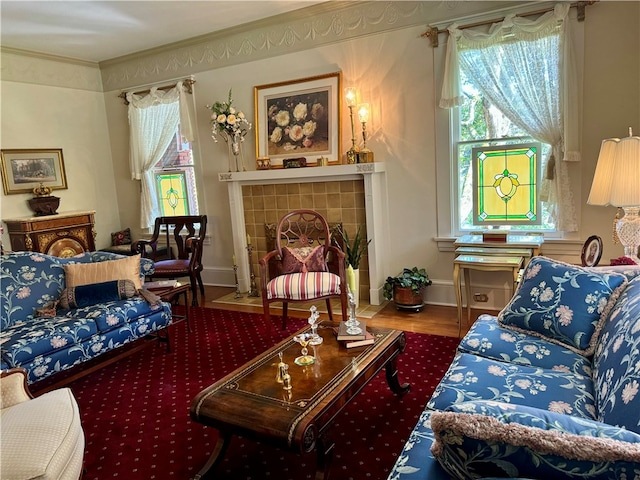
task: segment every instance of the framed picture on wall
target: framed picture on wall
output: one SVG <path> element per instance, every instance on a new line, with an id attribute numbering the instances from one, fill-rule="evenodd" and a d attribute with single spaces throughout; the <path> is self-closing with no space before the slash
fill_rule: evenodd
<path id="1" fill-rule="evenodd" d="M 315 160 L 321 156 L 327 157 L 330 163 L 340 163 L 341 150 L 340 129 L 340 111 L 341 71 L 328 74 L 254 87 L 256 150 L 256 157 L 269 157 L 271 167 L 283 167 L 283 159 L 305 157 L 308 164 L 315 164 Z"/>
<path id="2" fill-rule="evenodd" d="M 66 177 L 62 149 L 4 149 L 0 150 L 3 189 L 5 195 L 31 192 L 42 183 L 53 190 L 60 189 L 67 189 Z"/>

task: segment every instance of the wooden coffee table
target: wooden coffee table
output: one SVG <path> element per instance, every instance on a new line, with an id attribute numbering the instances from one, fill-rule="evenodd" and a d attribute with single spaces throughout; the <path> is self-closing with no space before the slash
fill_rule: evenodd
<path id="1" fill-rule="evenodd" d="M 348 350 L 339 344 L 330 328 L 322 328 L 317 331 L 324 339 L 324 343 L 308 350 L 317 358 L 314 364 L 304 367 L 295 364 L 294 359 L 300 355 L 301 347 L 290 337 L 202 391 L 192 401 L 190 412 L 192 420 L 219 429 L 220 435 L 217 444 L 207 463 L 193 479 L 200 479 L 211 473 L 222 458 L 233 435 L 238 435 L 301 454 L 317 450 L 316 479 L 327 479 L 334 444 L 331 438 L 331 428 L 336 417 L 345 407 L 380 370 L 385 368 L 388 385 L 395 394 L 403 395 L 410 390 L 410 385 L 399 383 L 396 360 L 406 347 L 405 333 L 401 331 L 367 327 L 376 338 L 373 345 Z M 292 387 L 290 391 L 284 390 L 282 384 L 276 382 L 278 354 L 283 351 L 283 361 L 289 365 Z"/>

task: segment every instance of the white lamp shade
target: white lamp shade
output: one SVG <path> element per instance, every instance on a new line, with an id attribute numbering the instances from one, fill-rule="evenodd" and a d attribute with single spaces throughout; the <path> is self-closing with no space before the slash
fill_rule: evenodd
<path id="1" fill-rule="evenodd" d="M 622 139 L 615 138 L 605 139 L 602 143 L 590 194 L 587 203 L 594 205 L 612 205 L 618 207 L 640 206 L 640 136 L 630 136 Z"/>

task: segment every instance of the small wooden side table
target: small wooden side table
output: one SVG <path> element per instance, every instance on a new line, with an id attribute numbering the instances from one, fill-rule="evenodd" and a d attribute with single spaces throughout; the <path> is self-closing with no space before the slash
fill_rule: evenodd
<path id="1" fill-rule="evenodd" d="M 161 298 L 162 301 L 170 303 L 171 305 L 178 304 L 180 296 L 184 295 L 185 315 L 174 315 L 172 311 L 172 316 L 176 322 L 184 320 L 186 321 L 189 333 L 192 331 L 189 319 L 189 312 L 188 293 L 190 290 L 190 284 L 186 283 L 187 284 L 179 284 L 170 287 L 150 288 L 148 290 Z"/>
<path id="2" fill-rule="evenodd" d="M 462 316 L 462 293 L 460 281 L 460 270 L 463 270 L 467 306 L 467 322 L 469 325 L 471 318 L 471 297 L 470 270 L 489 271 L 511 271 L 513 276 L 512 295 L 515 291 L 515 287 L 517 284 L 520 270 L 523 266 L 524 260 L 523 256 L 474 255 L 465 255 L 457 255 L 454 261 L 453 281 L 456 296 L 458 329 L 458 337 L 460 337 Z"/>

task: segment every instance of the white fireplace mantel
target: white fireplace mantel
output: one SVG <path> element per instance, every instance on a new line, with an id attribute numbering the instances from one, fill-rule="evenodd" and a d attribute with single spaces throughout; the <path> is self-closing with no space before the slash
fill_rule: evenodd
<path id="1" fill-rule="evenodd" d="M 238 281 L 241 291 L 248 291 L 250 286 L 250 274 L 248 256 L 239 252 L 246 252 L 247 242 L 243 203 L 242 187 L 246 185 L 261 185 L 295 183 L 307 183 L 354 180 L 362 178 L 364 182 L 367 238 L 371 240 L 368 249 L 370 285 L 370 304 L 379 306 L 383 301 L 382 290 L 386 272 L 384 252 L 387 251 L 388 239 L 387 224 L 387 199 L 385 165 L 382 161 L 372 163 L 318 167 L 295 168 L 223 173 L 218 174 L 220 182 L 227 182 L 229 195 L 234 250 L 238 264 Z M 256 276 L 256 283 L 259 284 L 259 272 L 254 272 Z"/>

